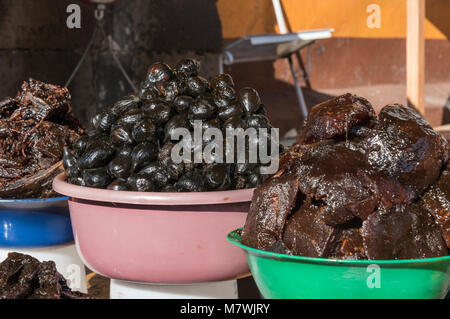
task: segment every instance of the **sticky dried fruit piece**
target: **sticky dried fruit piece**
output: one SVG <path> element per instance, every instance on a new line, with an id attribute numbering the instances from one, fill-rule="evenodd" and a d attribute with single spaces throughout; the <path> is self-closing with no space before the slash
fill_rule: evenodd
<path id="1" fill-rule="evenodd" d="M 399 205 L 395 207 L 388 212 L 384 211 L 379 211 L 371 215 L 367 220 L 363 222 L 362 233 L 365 249 L 368 259 L 386 260 L 393 259 L 406 259 L 438 257 L 447 255 L 447 248 L 440 230 L 433 217 L 424 207 L 419 204 L 413 204 L 409 205 Z"/>
<path id="2" fill-rule="evenodd" d="M 331 246 L 338 232 L 338 230 L 331 226 L 326 225 L 320 217 L 319 211 L 323 208 L 313 204 L 308 199 L 298 210 L 294 212 L 292 216 L 287 220 L 283 236 L 283 241 L 288 249 L 296 255 L 315 257 L 327 257 L 331 248 Z"/>
<path id="3" fill-rule="evenodd" d="M 260 249 L 265 249 L 269 246 L 274 244 L 278 240 L 282 238 L 282 234 L 287 217 L 296 204 L 299 193 L 299 177 L 294 174 L 286 174 L 280 177 L 271 179 L 263 185 L 255 190 L 249 212 L 242 235 L 242 242 L 246 245 Z"/>
<path id="4" fill-rule="evenodd" d="M 305 126 L 302 131 L 302 143 L 314 143 L 325 139 L 329 139 L 340 135 L 345 137 L 353 127 L 357 126 L 372 125 L 376 119 L 375 111 L 369 101 L 361 97 L 347 93 L 319 104 L 313 107 L 310 112 Z"/>
<path id="5" fill-rule="evenodd" d="M 440 227 L 445 240 L 449 249 L 450 247 L 450 163 L 447 163 L 446 169 L 442 172 L 440 177 L 437 183 L 430 188 L 424 195 L 422 199 L 423 204 L 426 209 L 435 217 L 436 221 Z"/>

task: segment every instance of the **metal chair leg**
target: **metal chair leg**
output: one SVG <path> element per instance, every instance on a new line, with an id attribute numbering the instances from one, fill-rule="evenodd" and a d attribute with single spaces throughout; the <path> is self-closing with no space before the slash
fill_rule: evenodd
<path id="1" fill-rule="evenodd" d="M 219 74 L 223 74 L 224 73 L 224 69 L 223 64 L 224 63 L 223 58 L 223 54 L 220 54 L 218 59 L 219 73 Z"/>
<path id="2" fill-rule="evenodd" d="M 308 115 L 308 111 L 305 100 L 304 99 L 303 93 L 298 81 L 293 63 L 291 56 L 286 57 L 288 60 L 291 72 L 294 82 L 295 89 L 296 91 L 297 97 L 301 111 L 303 118 L 306 119 Z"/>
<path id="3" fill-rule="evenodd" d="M 309 78 L 309 73 L 307 69 L 305 67 L 303 60 L 299 51 L 298 51 L 295 53 L 300 67 L 303 73 L 303 77 L 306 85 L 308 89 L 311 89 L 311 86 Z"/>

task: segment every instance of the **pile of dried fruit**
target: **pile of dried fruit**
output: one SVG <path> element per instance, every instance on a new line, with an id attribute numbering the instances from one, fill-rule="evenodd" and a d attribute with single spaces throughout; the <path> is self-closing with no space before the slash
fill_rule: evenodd
<path id="1" fill-rule="evenodd" d="M 66 88 L 30 79 L 22 84 L 21 90 L 15 98 L 5 98 L 0 100 L 0 198 L 15 198 L 48 197 L 53 195 L 51 184 L 53 177 L 62 171 L 61 159 L 62 159 L 64 146 L 71 145 L 83 132 L 82 128 L 71 112 L 70 95 Z"/>
<path id="2" fill-rule="evenodd" d="M 31 256 L 18 253 L 9 253 L 7 258 L 0 265 L 0 299 L 92 299 L 89 295 L 74 291 L 69 288 L 65 279 L 56 269 L 55 263 L 51 261 L 40 262 Z"/>
<path id="3" fill-rule="evenodd" d="M 190 59 L 183 59 L 173 69 L 165 63 L 156 63 L 150 66 L 145 80 L 141 85 L 140 91 L 125 97 L 94 116 L 92 120 L 93 129 L 88 136 L 81 137 L 73 146 L 74 152 L 65 151 L 64 165 L 68 182 L 77 185 L 116 190 L 186 192 L 251 188 L 260 185 L 263 179 L 259 163 L 224 164 L 220 163 L 186 163 L 175 163 L 171 157 L 171 151 L 177 141 L 172 140 L 171 133 L 175 128 L 185 128 L 192 133 L 195 120 L 202 120 L 202 131 L 208 128 L 216 128 L 222 131 L 238 128 L 266 128 L 270 131 L 271 127 L 257 91 L 251 88 L 244 88 L 236 93 L 231 75 L 223 74 L 218 76 L 210 82 L 198 74 L 198 61 Z M 208 140 L 202 140 L 206 145 Z"/>
<path id="4" fill-rule="evenodd" d="M 280 171 L 255 191 L 242 236 L 243 244 L 260 249 L 303 256 L 349 259 L 401 259 L 434 257 L 447 255 L 450 244 L 450 177 L 449 146 L 446 140 L 432 129 L 428 123 L 412 108 L 396 104 L 384 106 L 377 118 L 371 105 L 366 99 L 350 94 L 345 94 L 315 106 L 308 117 L 301 135 L 300 143 L 287 150 L 280 158 Z"/>

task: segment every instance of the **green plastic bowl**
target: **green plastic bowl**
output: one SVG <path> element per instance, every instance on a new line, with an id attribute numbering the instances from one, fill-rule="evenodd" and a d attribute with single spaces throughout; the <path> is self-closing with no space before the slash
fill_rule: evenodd
<path id="1" fill-rule="evenodd" d="M 242 248 L 246 253 L 249 266 L 255 281 L 261 293 L 265 298 L 294 299 L 298 298 L 329 299 L 346 299 L 350 298 L 365 299 L 391 299 L 398 298 L 407 299 L 411 298 L 418 299 L 444 298 L 449 290 L 450 282 L 450 256 L 424 259 L 392 260 L 345 260 L 318 258 L 286 255 L 256 249 L 243 245 L 239 233 L 240 228 L 228 234 L 227 238 L 229 242 Z"/>

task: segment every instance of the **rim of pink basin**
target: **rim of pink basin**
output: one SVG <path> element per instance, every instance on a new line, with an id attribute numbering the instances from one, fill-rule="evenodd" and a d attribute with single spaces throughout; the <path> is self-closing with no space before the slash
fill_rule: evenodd
<path id="1" fill-rule="evenodd" d="M 220 204 L 244 202 L 251 201 L 254 189 L 233 190 L 223 191 L 199 192 L 182 192 L 178 193 L 160 192 L 146 192 L 124 191 L 119 191 L 103 189 L 74 185 L 66 182 L 64 173 L 61 173 L 53 179 L 53 189 L 60 194 L 71 197 L 88 200 L 129 204 L 152 205 L 191 205 L 214 204 Z"/>

